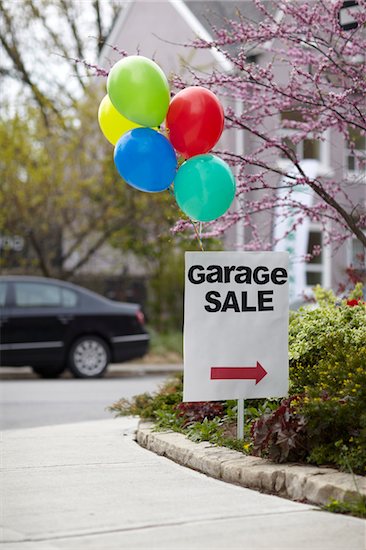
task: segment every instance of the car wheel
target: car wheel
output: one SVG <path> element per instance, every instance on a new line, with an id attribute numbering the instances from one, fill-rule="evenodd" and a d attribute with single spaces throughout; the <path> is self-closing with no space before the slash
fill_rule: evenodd
<path id="1" fill-rule="evenodd" d="M 48 379 L 57 378 L 64 372 L 65 368 L 64 366 L 50 366 L 44 367 L 38 366 L 40 367 L 32 367 L 33 372 L 42 378 Z"/>
<path id="2" fill-rule="evenodd" d="M 95 378 L 103 376 L 104 373 L 110 361 L 110 352 L 106 343 L 101 339 L 95 336 L 86 336 L 78 339 L 73 345 L 70 351 L 68 365 L 71 372 L 77 378 Z"/>

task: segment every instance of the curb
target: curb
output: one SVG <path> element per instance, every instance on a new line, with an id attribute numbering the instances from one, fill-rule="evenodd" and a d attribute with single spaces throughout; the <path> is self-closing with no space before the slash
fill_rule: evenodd
<path id="1" fill-rule="evenodd" d="M 116 378 L 136 377 L 150 375 L 172 374 L 178 372 L 183 372 L 183 368 L 181 364 L 164 364 L 125 363 L 121 364 L 111 364 L 108 368 L 105 374 L 105 379 Z M 17 380 L 40 379 L 39 376 L 34 373 L 31 367 L 10 367 L 2 366 L 0 369 L 0 380 Z M 73 379 L 74 377 L 67 369 L 60 377 L 60 379 Z"/>
<path id="2" fill-rule="evenodd" d="M 262 492 L 275 495 L 293 500 L 319 505 L 326 505 L 330 499 L 353 501 L 361 495 L 366 496 L 366 478 L 340 472 L 334 468 L 310 466 L 295 464 L 276 464 L 268 460 L 252 456 L 244 455 L 238 451 L 216 446 L 208 442 L 194 443 L 181 434 L 169 431 L 163 432 L 153 432 L 154 423 L 140 422 L 137 430 L 136 441 L 143 447 L 159 455 L 164 456 L 180 464 L 220 480 Z"/>

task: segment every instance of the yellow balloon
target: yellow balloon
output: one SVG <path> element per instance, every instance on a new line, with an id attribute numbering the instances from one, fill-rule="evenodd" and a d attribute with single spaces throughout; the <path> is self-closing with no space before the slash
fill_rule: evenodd
<path id="1" fill-rule="evenodd" d="M 113 145 L 115 145 L 121 136 L 128 131 L 134 128 L 141 127 L 141 126 L 127 119 L 114 108 L 107 94 L 101 101 L 98 111 L 98 121 L 102 132 L 108 141 Z"/>

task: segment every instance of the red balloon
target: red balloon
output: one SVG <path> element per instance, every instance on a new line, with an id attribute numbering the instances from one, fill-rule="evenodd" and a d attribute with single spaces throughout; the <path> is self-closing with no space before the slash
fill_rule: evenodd
<path id="1" fill-rule="evenodd" d="M 172 100 L 169 107 L 166 119 L 166 124 L 169 131 L 169 138 L 174 148 L 186 158 L 196 155 L 206 153 L 212 149 L 219 139 L 222 133 L 224 126 L 224 114 L 222 106 L 215 94 L 205 88 L 198 86 L 193 86 L 180 91 Z"/>

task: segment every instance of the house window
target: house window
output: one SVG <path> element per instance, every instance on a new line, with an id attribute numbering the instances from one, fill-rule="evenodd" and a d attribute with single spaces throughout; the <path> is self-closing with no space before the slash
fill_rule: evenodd
<path id="1" fill-rule="evenodd" d="M 361 242 L 358 239 L 354 238 L 351 241 L 349 264 L 351 266 L 355 269 L 359 271 L 366 271 L 366 253 L 364 248 Z"/>
<path id="2" fill-rule="evenodd" d="M 287 120 L 299 122 L 304 122 L 304 119 L 302 113 L 296 110 L 285 110 L 281 112 L 281 118 L 282 122 L 283 122 Z"/>
<path id="3" fill-rule="evenodd" d="M 364 171 L 364 167 L 361 166 L 361 160 L 365 161 L 366 145 L 366 137 L 361 135 L 361 131 L 355 128 L 349 127 L 348 130 L 348 139 L 346 143 L 346 163 L 347 171 L 353 173 Z"/>
<path id="4" fill-rule="evenodd" d="M 305 159 L 315 159 L 320 160 L 320 152 L 319 141 L 314 139 L 305 139 L 300 145 L 302 145 L 302 158 Z"/>
<path id="5" fill-rule="evenodd" d="M 295 153 L 299 161 L 306 159 L 311 159 L 320 160 L 320 144 L 318 140 L 312 139 L 306 139 L 299 143 L 295 144 L 293 142 L 291 139 L 291 131 L 285 131 L 290 134 L 283 138 L 282 142 L 288 148 Z M 282 158 L 288 158 L 286 154 L 282 150 L 281 155 Z"/>
<path id="6" fill-rule="evenodd" d="M 294 144 L 291 138 L 296 132 L 296 129 L 286 127 L 286 121 L 296 122 L 301 123 L 305 121 L 301 112 L 294 110 L 288 110 L 281 113 L 281 128 L 280 132 L 283 137 L 283 143 L 292 151 L 296 154 L 298 160 L 309 159 L 313 159 L 320 160 L 320 145 L 319 141 L 310 137 L 305 139 L 299 143 Z M 282 158 L 288 158 L 286 154 L 282 150 L 281 155 Z"/>
<path id="7" fill-rule="evenodd" d="M 311 260 L 306 264 L 306 285 L 309 287 L 313 287 L 316 285 L 323 285 L 323 280 L 324 266 L 322 244 L 322 232 L 318 229 L 310 229 L 308 239 L 307 253 L 312 256 Z"/>
<path id="8" fill-rule="evenodd" d="M 258 63 L 258 57 L 260 56 L 256 55 L 249 55 L 246 57 L 246 61 L 249 63 L 256 64 Z"/>

